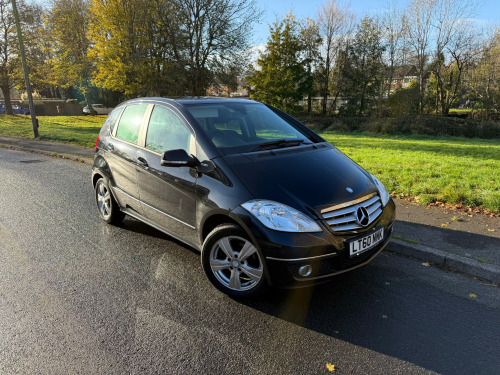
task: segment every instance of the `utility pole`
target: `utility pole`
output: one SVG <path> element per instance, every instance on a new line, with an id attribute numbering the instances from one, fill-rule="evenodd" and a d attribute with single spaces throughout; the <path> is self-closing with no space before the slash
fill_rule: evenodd
<path id="1" fill-rule="evenodd" d="M 21 29 L 20 25 L 19 16 L 15 0 L 11 0 L 12 4 L 14 17 L 15 19 L 18 37 L 19 41 L 19 45 L 22 61 L 23 70 L 26 88 L 28 97 L 30 114 L 31 114 L 32 124 L 33 128 L 34 138 L 39 138 L 38 127 L 38 121 L 36 117 L 32 94 L 31 87 L 26 59 L 23 38 Z"/>

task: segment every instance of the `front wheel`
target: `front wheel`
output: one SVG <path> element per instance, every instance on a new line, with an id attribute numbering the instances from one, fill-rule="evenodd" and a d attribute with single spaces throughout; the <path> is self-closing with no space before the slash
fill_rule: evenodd
<path id="1" fill-rule="evenodd" d="M 107 182 L 104 178 L 100 178 L 97 182 L 95 186 L 95 195 L 98 211 L 102 219 L 109 224 L 116 224 L 120 223 L 123 219 L 125 215 L 121 212 L 117 203 L 112 195 Z"/>
<path id="2" fill-rule="evenodd" d="M 252 243 L 243 229 L 235 225 L 220 225 L 213 230 L 206 238 L 202 251 L 202 262 L 203 268 L 208 278 L 216 288 L 231 296 L 238 297 L 251 297 L 259 294 L 265 289 L 266 285 L 263 257 L 257 247 Z"/>

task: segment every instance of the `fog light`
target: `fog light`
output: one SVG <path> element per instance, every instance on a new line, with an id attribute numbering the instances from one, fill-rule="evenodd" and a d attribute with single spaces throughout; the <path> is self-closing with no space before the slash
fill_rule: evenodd
<path id="1" fill-rule="evenodd" d="M 305 277 L 310 275 L 312 271 L 312 266 L 310 265 L 303 265 L 305 266 L 301 266 L 298 271 L 299 275 Z"/>

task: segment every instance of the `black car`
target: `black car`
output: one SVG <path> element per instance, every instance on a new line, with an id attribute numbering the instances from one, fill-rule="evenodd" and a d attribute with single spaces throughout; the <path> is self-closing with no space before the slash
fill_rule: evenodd
<path id="1" fill-rule="evenodd" d="M 395 216 L 395 205 L 381 182 L 311 130 L 280 110 L 252 100 L 236 99 L 190 98 L 174 100 L 159 98 L 141 98 L 122 103 L 109 114 L 97 138 L 92 178 L 99 214 L 106 223 L 118 223 L 127 215 L 136 218 L 200 251 L 204 271 L 215 287 L 232 296 L 247 296 L 259 293 L 268 285 L 287 287 L 309 286 L 368 263 L 381 252 L 390 240 Z"/>

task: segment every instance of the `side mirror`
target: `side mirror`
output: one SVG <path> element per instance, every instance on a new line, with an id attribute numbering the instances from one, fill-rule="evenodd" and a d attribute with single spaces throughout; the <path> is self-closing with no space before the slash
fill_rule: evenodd
<path id="1" fill-rule="evenodd" d="M 198 160 L 193 156 L 188 155 L 184 149 L 177 149 L 175 150 L 165 151 L 162 157 L 161 162 L 161 166 L 177 167 L 181 167 L 185 166 L 190 167 L 194 167 L 199 164 Z"/>

